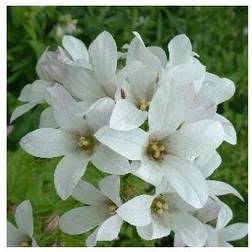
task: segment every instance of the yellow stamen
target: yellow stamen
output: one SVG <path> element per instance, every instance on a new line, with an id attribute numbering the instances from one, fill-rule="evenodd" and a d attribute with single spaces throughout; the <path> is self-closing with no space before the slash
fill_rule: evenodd
<path id="1" fill-rule="evenodd" d="M 152 159 L 159 161 L 157 160 L 161 160 L 166 152 L 166 148 L 165 147 L 162 143 L 157 140 L 151 140 L 150 139 L 149 144 L 147 148 L 147 154 L 150 158 L 154 158 Z"/>
<path id="2" fill-rule="evenodd" d="M 151 208 L 152 212 L 160 216 L 166 211 L 170 208 L 169 207 L 168 203 L 164 197 L 163 196 L 160 196 L 156 197 L 152 203 Z"/>
<path id="3" fill-rule="evenodd" d="M 95 138 L 91 135 L 87 135 L 85 136 L 81 136 L 78 141 L 78 145 L 82 150 L 87 151 L 93 151 L 93 150 L 95 146 L 96 142 Z"/>

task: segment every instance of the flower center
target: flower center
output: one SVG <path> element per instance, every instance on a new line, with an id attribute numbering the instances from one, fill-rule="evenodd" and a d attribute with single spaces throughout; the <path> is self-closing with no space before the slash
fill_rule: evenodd
<path id="1" fill-rule="evenodd" d="M 115 214 L 118 207 L 111 201 L 110 200 L 107 204 L 107 208 L 109 216 L 110 215 L 114 215 Z"/>
<path id="2" fill-rule="evenodd" d="M 24 241 L 20 242 L 19 246 L 20 244 L 20 247 L 30 247 L 31 246 L 31 242 L 27 241 Z"/>
<path id="3" fill-rule="evenodd" d="M 147 148 L 147 155 L 155 160 L 157 160 L 157 161 L 162 159 L 166 151 L 166 148 L 165 147 L 160 141 L 156 140 L 151 140 L 150 139 L 149 144 Z"/>
<path id="4" fill-rule="evenodd" d="M 137 106 L 140 110 L 145 111 L 147 111 L 149 109 L 150 101 L 147 101 L 143 99 L 142 99 L 137 102 Z"/>
<path id="5" fill-rule="evenodd" d="M 158 196 L 160 197 L 155 198 L 153 202 L 152 201 L 151 210 L 152 212 L 160 216 L 166 211 L 169 209 L 169 206 L 167 202 L 163 196 Z"/>
<path id="6" fill-rule="evenodd" d="M 96 140 L 95 139 L 92 135 L 88 135 L 84 136 L 81 136 L 78 141 L 78 144 L 81 149 L 85 151 L 91 152 L 93 151 L 96 144 Z"/>

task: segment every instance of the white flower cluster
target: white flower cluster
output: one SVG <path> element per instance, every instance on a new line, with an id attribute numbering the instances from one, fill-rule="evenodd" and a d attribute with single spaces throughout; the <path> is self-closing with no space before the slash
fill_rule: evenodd
<path id="1" fill-rule="evenodd" d="M 217 105 L 231 98 L 236 90 L 232 80 L 219 77 L 206 71 L 206 67 L 200 63 L 187 36 L 182 34 L 175 37 L 168 43 L 169 60 L 164 50 L 156 46 L 146 47 L 140 35 L 136 32 L 125 53 L 118 52 L 116 44 L 110 33 L 104 31 L 91 43 L 88 50 L 82 41 L 71 36 L 63 36 L 63 46 L 54 51 L 46 50 L 38 61 L 36 69 L 39 79 L 23 88 L 19 100 L 25 102 L 13 112 L 11 122 L 38 104 L 46 102 L 49 106 L 41 113 L 39 129 L 32 131 L 22 138 L 20 144 L 24 150 L 35 157 L 48 158 L 63 156 L 56 168 L 54 175 L 55 188 L 61 199 L 65 200 L 70 196 L 81 202 L 83 206 L 73 209 L 61 216 L 59 223 L 61 231 L 70 234 L 80 234 L 97 227 L 86 240 L 86 246 L 95 246 L 97 241 L 112 240 L 118 238 L 123 220 L 135 226 L 140 237 L 146 240 L 158 239 L 174 232 L 174 246 L 232 246 L 229 242 L 242 238 L 247 235 L 247 224 L 241 223 L 227 225 L 233 216 L 232 211 L 218 196 L 232 194 L 243 200 L 241 195 L 231 186 L 221 181 L 207 179 L 221 165 L 221 156 L 215 151 L 223 141 L 236 145 L 236 131 L 228 120 L 217 112 Z M 155 190 L 151 195 L 144 194 L 124 201 L 120 198 L 120 175 L 131 174 L 154 186 Z M 111 174 L 99 181 L 98 188 L 81 179 L 85 172 L 89 161 L 102 172 Z M 117 62 L 125 62 L 124 67 L 119 69 Z"/>

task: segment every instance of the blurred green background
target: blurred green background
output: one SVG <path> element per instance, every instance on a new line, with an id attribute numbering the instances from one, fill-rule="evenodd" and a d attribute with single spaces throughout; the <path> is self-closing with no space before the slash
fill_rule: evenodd
<path id="1" fill-rule="evenodd" d="M 167 52 L 167 43 L 174 36 L 180 33 L 186 33 L 192 41 L 194 51 L 200 55 L 201 62 L 206 65 L 208 71 L 232 79 L 236 85 L 236 92 L 233 98 L 221 105 L 218 110 L 234 124 L 238 135 L 238 142 L 235 147 L 225 143 L 218 149 L 224 161 L 221 166 L 212 177 L 232 184 L 245 197 L 245 202 L 230 196 L 221 198 L 230 205 L 234 212 L 234 218 L 231 222 L 248 222 L 248 115 L 248 62 L 248 7 L 106 7 L 8 7 L 8 83 L 7 87 L 8 95 L 8 122 L 13 109 L 20 103 L 16 100 L 23 86 L 34 81 L 37 77 L 35 71 L 36 61 L 46 47 L 56 48 L 61 42 L 62 34 L 72 34 L 80 38 L 88 45 L 102 30 L 107 30 L 114 36 L 119 49 L 133 38 L 132 31 L 138 31 L 147 45 L 153 45 L 162 46 Z M 72 199 L 62 202 L 56 194 L 53 183 L 53 175 L 58 159 L 46 160 L 32 157 L 22 151 L 19 146 L 19 139 L 30 131 L 38 127 L 39 115 L 44 106 L 40 105 L 14 122 L 14 128 L 8 137 L 8 218 L 12 221 L 14 208 L 25 199 L 30 199 L 34 208 L 35 232 L 39 246 L 83 246 L 86 235 L 68 236 L 57 230 L 51 231 L 46 229 L 48 218 L 54 214 L 59 215 L 79 204 Z M 111 242 L 99 242 L 97 246 L 171 246 L 171 239 L 164 238 L 156 241 L 144 241 L 139 238 L 134 227 L 124 224 L 120 236 L 120 240 Z M 124 176 L 122 184 L 123 189 L 130 195 L 139 194 L 148 189 L 144 183 L 132 176 Z M 102 175 L 99 171 L 89 168 L 85 178 L 95 184 Z M 247 238 L 233 243 L 236 246 L 247 246 Z"/>

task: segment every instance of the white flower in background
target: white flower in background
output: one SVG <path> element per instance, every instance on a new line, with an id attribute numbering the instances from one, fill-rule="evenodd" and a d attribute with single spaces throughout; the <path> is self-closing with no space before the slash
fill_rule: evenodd
<path id="1" fill-rule="evenodd" d="M 44 52 L 40 58 L 37 63 L 36 69 L 39 79 L 35 81 L 31 84 L 26 85 L 22 90 L 18 100 L 25 103 L 25 104 L 18 106 L 13 112 L 11 116 L 10 122 L 12 122 L 16 119 L 24 114 L 34 108 L 37 104 L 46 103 L 50 104 L 46 95 L 46 88 L 53 86 L 55 82 L 62 83 L 63 73 L 65 64 L 75 64 L 79 66 L 86 67 L 90 67 L 88 61 L 88 52 L 86 47 L 84 43 L 80 40 L 72 36 L 68 35 L 63 37 L 63 41 L 62 41 L 64 49 L 60 47 L 55 51 L 48 51 L 48 47 Z M 55 121 L 52 115 L 52 110 L 50 107 L 45 109 L 42 113 L 40 121 L 40 127 L 50 126 L 55 127 Z"/>
<path id="2" fill-rule="evenodd" d="M 162 85 L 156 93 L 150 105 L 149 112 L 149 132 L 145 132 L 141 129 L 137 129 L 129 131 L 118 131 L 105 127 L 101 128 L 95 135 L 98 140 L 123 156 L 137 162 L 132 162 L 133 174 L 154 185 L 159 186 L 164 176 L 183 199 L 194 207 L 199 208 L 203 206 L 207 199 L 207 189 L 204 177 L 200 172 L 188 159 L 193 156 L 199 156 L 215 150 L 223 142 L 223 130 L 219 122 L 211 120 L 203 120 L 186 125 L 182 127 L 185 108 L 181 89 L 172 87 L 172 85 Z"/>
<path id="3" fill-rule="evenodd" d="M 238 223 L 227 225 L 233 217 L 232 211 L 227 205 L 220 201 L 210 201 L 205 207 L 199 210 L 197 216 L 202 222 L 207 223 L 212 222 L 216 220 L 216 224 L 214 226 L 209 224 L 205 224 L 205 228 L 207 231 L 207 240 L 204 246 L 207 247 L 232 247 L 232 245 L 228 242 L 238 240 L 245 237 L 248 232 L 248 223 Z M 174 241 L 174 246 L 179 247 L 187 246 L 181 238 L 180 234 L 175 234 Z"/>
<path id="4" fill-rule="evenodd" d="M 207 237 L 207 233 L 202 223 L 190 214 L 191 207 L 186 204 L 176 193 L 168 192 L 167 193 L 157 194 L 153 196 L 147 195 L 141 195 L 134 198 L 125 203 L 120 207 L 118 208 L 117 213 L 122 219 L 136 226 L 138 234 L 145 240 L 157 239 L 169 235 L 171 231 L 179 235 L 188 246 L 201 246 L 205 244 Z"/>
<path id="5" fill-rule="evenodd" d="M 54 29 L 56 36 L 61 37 L 62 37 L 66 34 L 73 34 L 77 32 L 78 32 L 78 30 L 76 26 L 78 21 L 76 20 L 78 19 L 72 19 L 71 15 L 65 15 L 60 17 L 59 21 L 54 28 Z"/>
<path id="6" fill-rule="evenodd" d="M 88 49 L 90 69 L 76 66 L 78 65 L 65 65 L 63 77 L 63 84 L 74 97 L 77 98 L 85 103 L 87 107 L 91 105 L 99 99 L 105 97 L 109 97 L 114 99 L 117 87 L 119 87 L 126 78 L 133 73 L 143 68 L 143 65 L 138 61 L 134 61 L 127 65 L 121 70 L 117 71 L 117 61 L 118 57 L 116 44 L 111 34 L 105 31 L 98 35 L 96 39 L 91 43 Z"/>
<path id="7" fill-rule="evenodd" d="M 33 236 L 33 216 L 32 207 L 30 201 L 26 200 L 21 203 L 16 209 L 15 214 L 15 219 L 17 227 L 17 228 L 12 224 L 8 221 L 7 222 L 7 246 L 10 247 L 27 247 L 31 246 L 36 247 L 38 246 Z"/>
<path id="8" fill-rule="evenodd" d="M 171 82 L 181 86 L 189 81 L 194 83 L 193 103 L 187 106 L 194 108 L 196 104 L 196 109 L 202 106 L 203 110 L 202 116 L 219 121 L 222 125 L 225 133 L 224 140 L 231 144 L 236 144 L 236 132 L 231 122 L 224 117 L 216 113 L 209 113 L 208 109 L 212 106 L 212 112 L 213 110 L 213 104 L 217 105 L 231 98 L 235 92 L 235 86 L 233 82 L 226 78 L 221 78 L 211 73 L 205 71 L 202 65 L 194 56 L 197 55 L 192 50 L 192 46 L 189 38 L 183 34 L 176 36 L 170 41 L 168 46 L 169 52 L 169 61 L 165 69 L 162 73 L 160 79 L 161 84 Z"/>
<path id="9" fill-rule="evenodd" d="M 95 246 L 97 241 L 109 241 L 117 238 L 121 228 L 123 221 L 120 216 L 116 212 L 117 208 L 121 206 L 120 191 L 120 181 L 119 176 L 111 175 L 100 180 L 98 184 L 99 190 L 92 185 L 82 180 L 80 180 L 73 192 L 72 196 L 77 200 L 84 204 L 88 204 L 88 206 L 84 206 L 73 209 L 61 216 L 59 224 L 62 231 L 71 235 L 84 233 L 96 227 L 97 227 L 86 240 L 86 246 Z"/>
<path id="10" fill-rule="evenodd" d="M 115 174 L 125 174 L 129 172 L 130 168 L 128 160 L 105 146 L 98 141 L 95 136 L 95 132 L 109 123 L 109 119 L 115 103 L 110 98 L 105 98 L 93 105 L 85 115 L 86 119 L 81 116 L 84 114 L 80 106 L 61 85 L 57 84 L 49 90 L 51 94 L 51 101 L 55 118 L 60 128 L 56 129 L 50 128 L 44 128 L 38 129 L 29 133 L 21 139 L 20 144 L 25 151 L 34 156 L 44 158 L 48 158 L 64 156 L 58 164 L 54 176 L 54 180 L 57 193 L 63 199 L 68 198 L 81 177 L 85 172 L 89 160 L 99 169 L 105 172 Z"/>
<path id="11" fill-rule="evenodd" d="M 228 194 L 232 194 L 237 197 L 243 201 L 244 201 L 243 197 L 240 194 L 235 188 L 230 185 L 226 183 L 221 181 L 211 180 L 207 179 L 208 177 L 212 175 L 215 170 L 220 166 L 221 162 L 221 158 L 219 154 L 215 151 L 211 152 L 206 154 L 207 155 L 198 156 L 194 161 L 195 166 L 200 170 L 202 174 L 207 180 L 206 180 L 208 191 L 209 196 L 215 199 L 217 197 L 215 196 L 220 196 Z"/>

